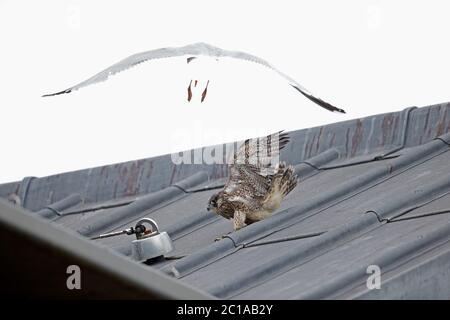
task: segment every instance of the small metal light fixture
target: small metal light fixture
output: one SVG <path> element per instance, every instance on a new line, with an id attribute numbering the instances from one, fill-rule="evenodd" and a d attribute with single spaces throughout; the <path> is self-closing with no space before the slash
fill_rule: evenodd
<path id="1" fill-rule="evenodd" d="M 131 244 L 132 248 L 132 259 L 143 262 L 153 258 L 164 257 L 164 255 L 170 252 L 174 249 L 172 241 L 167 232 L 160 232 L 157 224 L 153 219 L 147 218 L 143 218 L 137 222 L 134 228 L 132 227 L 122 230 L 96 236 L 90 239 L 93 240 L 107 238 L 122 235 L 129 235 L 136 234 L 136 240 L 133 240 Z M 149 224 L 150 230 L 145 226 Z"/>
<path id="2" fill-rule="evenodd" d="M 132 248 L 132 258 L 137 261 L 144 261 L 162 256 L 174 250 L 172 241 L 167 232 L 160 232 L 157 223 L 153 219 L 147 218 L 143 218 L 136 223 L 135 229 L 136 240 L 133 240 L 131 244 Z M 145 226 L 146 224 L 150 226 L 150 231 Z"/>

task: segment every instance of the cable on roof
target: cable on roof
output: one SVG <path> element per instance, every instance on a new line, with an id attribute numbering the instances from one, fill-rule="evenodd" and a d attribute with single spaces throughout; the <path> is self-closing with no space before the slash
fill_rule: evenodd
<path id="1" fill-rule="evenodd" d="M 418 209 L 450 194 L 450 190 L 440 195 L 429 200 L 414 206 L 408 208 L 400 212 L 400 213 L 389 218 L 380 218 L 380 215 L 374 210 L 369 210 L 365 212 L 368 213 L 374 213 L 379 221 L 380 222 L 387 222 L 387 223 L 406 220 L 433 215 L 440 214 L 441 212 L 440 211 L 436 211 L 428 213 L 421 215 L 399 219 L 396 218 L 398 218 L 417 209 Z M 441 213 L 446 213 L 447 212 L 443 212 Z"/>
<path id="2" fill-rule="evenodd" d="M 411 220 L 421 218 L 426 217 L 443 214 L 450 213 L 450 209 L 445 209 L 443 210 L 433 211 L 424 213 L 419 215 L 408 217 L 387 221 L 390 222 L 399 222 L 407 220 Z"/>
<path id="3" fill-rule="evenodd" d="M 224 187 L 225 186 L 224 184 L 216 186 L 211 187 L 207 186 L 202 188 L 190 190 L 187 190 L 182 187 L 178 185 L 175 184 L 171 186 L 178 188 L 185 193 L 194 193 L 207 191 L 211 190 L 220 189 Z"/>
<path id="4" fill-rule="evenodd" d="M 319 236 L 327 232 L 328 231 L 323 231 L 321 232 L 306 234 L 302 234 L 289 237 L 285 237 L 272 240 L 263 241 L 255 243 L 248 243 L 250 244 L 244 243 L 241 247 L 246 248 L 252 247 L 265 245 L 277 243 L 290 241 L 315 237 Z"/>
<path id="5" fill-rule="evenodd" d="M 310 165 L 316 169 L 320 171 L 322 171 L 340 168 L 348 167 L 356 165 L 364 164 L 373 162 L 378 161 L 387 160 L 399 157 L 401 155 L 390 155 L 387 154 L 383 155 L 378 155 L 370 159 L 366 160 L 351 162 L 349 162 L 337 165 L 321 167 L 317 167 L 313 165 L 306 162 L 304 162 Z M 392 152 L 388 152 L 389 154 Z"/>
<path id="6" fill-rule="evenodd" d="M 64 216 L 74 214 L 78 214 L 83 213 L 100 210 L 114 208 L 124 206 L 129 204 L 135 201 L 136 200 L 125 200 L 127 201 L 122 201 L 120 202 L 103 205 L 96 205 L 76 210 L 65 212 L 60 215 Z"/>

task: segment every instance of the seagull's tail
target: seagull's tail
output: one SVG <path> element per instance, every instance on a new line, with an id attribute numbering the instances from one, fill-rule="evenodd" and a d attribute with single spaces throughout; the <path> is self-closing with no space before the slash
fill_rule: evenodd
<path id="1" fill-rule="evenodd" d="M 345 114 L 346 112 L 342 109 L 336 107 L 327 102 L 326 102 L 319 98 L 314 96 L 300 88 L 296 86 L 291 84 L 292 87 L 294 88 L 310 100 L 322 107 L 330 111 L 334 112 L 343 113 Z"/>

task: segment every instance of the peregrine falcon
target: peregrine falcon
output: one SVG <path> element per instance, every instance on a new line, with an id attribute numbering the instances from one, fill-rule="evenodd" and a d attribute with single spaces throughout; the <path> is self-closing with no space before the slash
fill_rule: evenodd
<path id="1" fill-rule="evenodd" d="M 235 231 L 257 221 L 262 220 L 272 215 L 279 207 L 283 198 L 297 186 L 297 177 L 293 167 L 282 162 L 272 164 L 273 160 L 289 141 L 289 136 L 281 131 L 261 139 L 247 139 L 234 155 L 230 165 L 230 176 L 223 189 L 209 199 L 207 209 L 228 219 L 233 219 L 233 226 Z"/>

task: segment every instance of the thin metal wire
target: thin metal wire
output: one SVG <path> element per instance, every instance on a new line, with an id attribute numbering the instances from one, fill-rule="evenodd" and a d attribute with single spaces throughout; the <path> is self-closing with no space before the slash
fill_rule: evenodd
<path id="1" fill-rule="evenodd" d="M 189 190 L 185 189 L 178 185 L 172 185 L 172 186 L 177 188 L 186 193 L 194 193 L 206 191 L 220 189 L 224 187 L 225 185 L 226 184 L 221 184 L 221 185 L 210 187 L 205 187 L 197 189 Z"/>
<path id="2" fill-rule="evenodd" d="M 272 240 L 263 241 L 254 243 L 246 244 L 242 244 L 243 248 L 247 248 L 252 247 L 265 245 L 277 243 L 290 241 L 315 237 L 319 236 L 327 232 L 328 231 L 324 231 L 320 232 L 308 234 L 305 234 L 297 235 L 289 237 L 280 238 Z"/>
<path id="3" fill-rule="evenodd" d="M 443 210 L 433 211 L 418 215 L 414 216 L 397 219 L 393 220 L 389 220 L 388 222 L 399 222 L 407 220 L 411 220 L 421 218 L 437 215 L 445 214 L 450 213 L 450 209 L 445 209 Z"/>

